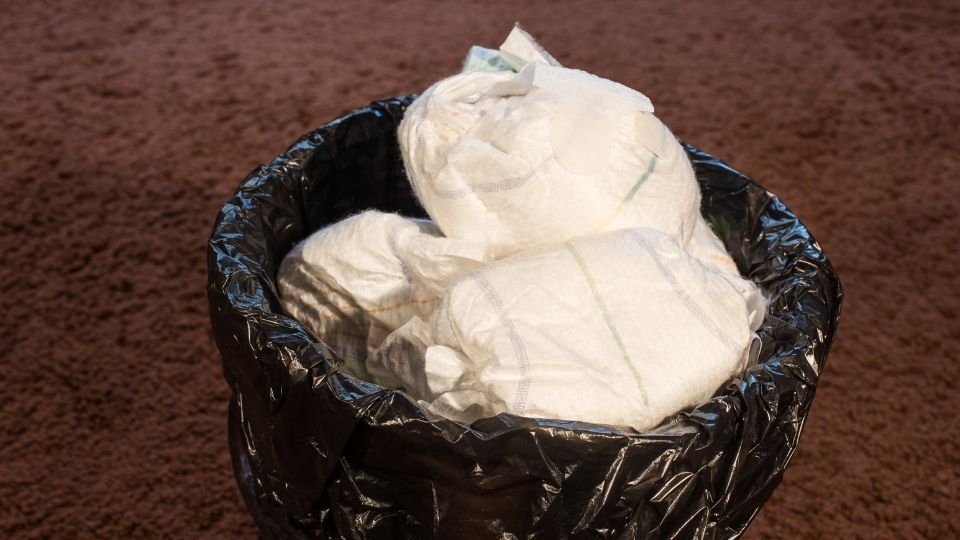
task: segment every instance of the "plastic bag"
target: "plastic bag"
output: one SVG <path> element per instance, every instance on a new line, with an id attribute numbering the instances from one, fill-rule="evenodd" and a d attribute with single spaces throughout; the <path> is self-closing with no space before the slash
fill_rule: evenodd
<path id="1" fill-rule="evenodd" d="M 357 379 L 326 357 L 310 333 L 280 310 L 273 278 L 287 250 L 312 231 L 361 209 L 374 208 L 423 217 L 404 175 L 395 130 L 412 96 L 375 102 L 306 135 L 273 161 L 252 171 L 218 216 L 208 248 L 208 292 L 211 320 L 232 395 L 228 423 L 236 478 L 250 510 L 264 537 L 391 538 L 723 538 L 739 536 L 772 493 L 794 451 L 837 325 L 842 297 L 841 284 L 824 254 L 797 217 L 769 192 L 710 155 L 686 144 L 703 192 L 703 211 L 744 274 L 762 285 L 771 298 L 761 334 L 760 362 L 698 409 L 676 414 L 654 431 L 642 433 L 610 426 L 501 415 L 466 425 L 426 415 L 409 396 Z"/>

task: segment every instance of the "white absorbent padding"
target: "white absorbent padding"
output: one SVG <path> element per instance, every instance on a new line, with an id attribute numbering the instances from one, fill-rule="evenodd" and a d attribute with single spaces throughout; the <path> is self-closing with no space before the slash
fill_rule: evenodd
<path id="1" fill-rule="evenodd" d="M 749 314 L 750 328 L 755 329 L 759 327 L 766 312 L 767 300 L 762 290 L 751 281 L 742 277 L 739 269 L 721 241 L 712 230 L 706 220 L 701 214 L 697 219 L 692 237 L 686 247 L 687 253 L 709 269 L 724 277 L 739 291 L 744 301 Z"/>
<path id="2" fill-rule="evenodd" d="M 489 260 L 486 248 L 475 243 L 443 237 L 431 222 L 375 211 L 365 211 L 316 232 L 299 244 L 284 258 L 277 275 L 278 292 L 283 309 L 304 325 L 339 357 L 355 369 L 363 363 L 369 353 L 377 349 L 385 337 L 413 317 L 430 317 L 443 292 L 451 283 L 479 267 Z"/>
<path id="3" fill-rule="evenodd" d="M 653 229 L 634 229 L 576 238 L 562 244 L 520 254 L 489 264 L 454 283 L 430 318 L 415 317 L 391 335 L 366 364 L 371 373 L 393 373 L 413 395 L 425 401 L 433 412 L 466 422 L 504 412 L 529 416 L 633 426 L 641 430 L 654 427 L 670 414 L 707 401 L 716 390 L 744 367 L 752 337 L 751 315 L 742 291 L 760 295 L 753 284 L 734 275 L 719 273 L 690 256 L 674 238 Z"/>
<path id="4" fill-rule="evenodd" d="M 633 89 L 579 70 L 564 68 L 517 28 L 500 49 L 501 59 L 518 71 L 470 71 L 451 76 L 431 86 L 408 107 L 397 133 L 406 170 L 419 200 L 446 236 L 489 244 L 497 258 L 537 246 L 558 243 L 579 235 L 642 226 L 663 231 L 684 245 L 690 240 L 699 211 L 700 193 L 689 159 L 672 133 L 654 114 L 650 99 Z"/>

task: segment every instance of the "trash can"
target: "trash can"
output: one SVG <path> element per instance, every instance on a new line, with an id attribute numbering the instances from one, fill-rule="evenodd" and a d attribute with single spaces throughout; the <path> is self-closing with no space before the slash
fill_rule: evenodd
<path id="1" fill-rule="evenodd" d="M 825 255 L 799 219 L 774 195 L 711 155 L 685 144 L 703 193 L 702 210 L 744 274 L 762 286 L 770 297 L 757 362 L 703 406 L 673 415 L 655 430 L 641 433 L 628 428 L 502 414 L 466 425 L 426 414 L 410 396 L 357 378 L 324 354 L 313 335 L 279 308 L 275 273 L 286 252 L 312 232 L 360 210 L 371 208 L 424 217 L 405 176 L 395 132 L 405 109 L 415 95 L 373 102 L 303 136 L 273 161 L 252 171 L 219 213 L 208 246 L 208 296 L 212 326 L 232 395 L 228 417 L 230 450 L 239 487 L 264 538 L 731 538 L 741 534 L 778 484 L 796 446 L 837 328 L 843 288 Z"/>

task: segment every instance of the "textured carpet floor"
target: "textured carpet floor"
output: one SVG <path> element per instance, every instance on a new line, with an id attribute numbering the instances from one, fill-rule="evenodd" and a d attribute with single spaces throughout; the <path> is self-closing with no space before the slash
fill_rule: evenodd
<path id="1" fill-rule="evenodd" d="M 960 491 L 958 321 L 960 158 L 960 7 L 954 2 L 777 4 L 776 12 L 750 3 L 611 2 L 557 6 L 547 1 L 485 7 L 427 3 L 303 2 L 277 4 L 193 2 L 43 2 L 5 3 L 0 20 L 0 465 L 0 538 L 251 538 L 256 534 L 233 481 L 224 427 L 228 392 L 209 330 L 205 297 L 205 241 L 219 207 L 248 171 L 281 151 L 300 134 L 372 99 L 410 93 L 455 70 L 471 43 L 497 45 L 515 20 L 521 21 L 560 61 L 639 88 L 653 99 L 659 115 L 678 135 L 726 160 L 777 193 L 804 219 L 834 263 L 848 291 L 841 326 L 801 443 L 779 489 L 748 531 L 747 538 L 956 538 Z"/>

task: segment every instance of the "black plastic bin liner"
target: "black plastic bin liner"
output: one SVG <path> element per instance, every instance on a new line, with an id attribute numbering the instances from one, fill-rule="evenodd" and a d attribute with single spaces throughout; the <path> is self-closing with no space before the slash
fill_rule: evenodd
<path id="1" fill-rule="evenodd" d="M 761 335 L 760 362 L 698 409 L 674 415 L 658 429 L 644 433 L 618 427 L 501 415 L 466 426 L 449 420 L 430 420 L 408 395 L 356 379 L 323 355 L 308 330 L 281 312 L 274 281 L 277 266 L 291 247 L 315 230 L 368 207 L 423 217 L 406 179 L 394 133 L 411 96 L 372 103 L 304 136 L 275 160 L 252 171 L 219 214 L 208 246 L 208 290 L 211 321 L 232 395 L 229 411 L 230 444 L 237 482 L 264 537 L 379 538 L 726 538 L 739 536 L 772 493 L 794 451 L 837 325 L 842 296 L 841 284 L 826 257 L 800 220 L 776 197 L 720 160 L 686 145 L 703 192 L 703 211 L 745 275 L 762 285 L 772 297 Z"/>

